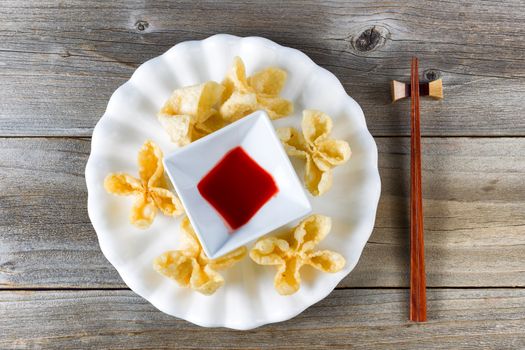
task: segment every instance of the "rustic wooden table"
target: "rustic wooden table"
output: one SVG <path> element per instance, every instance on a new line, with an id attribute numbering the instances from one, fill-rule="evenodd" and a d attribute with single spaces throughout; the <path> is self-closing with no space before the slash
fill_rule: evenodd
<path id="1" fill-rule="evenodd" d="M 0 348 L 277 348 L 324 348 L 525 348 L 525 3 L 521 0 L 497 1 L 338 1 L 248 2 L 94 1 L 0 0 L 0 68 Z M 383 188 L 375 229 L 357 267 L 330 296 L 294 319 L 245 332 L 201 328 L 163 314 L 129 290 L 103 256 L 87 215 L 84 169 L 90 150 L 90 135 L 112 92 L 130 77 L 136 67 L 180 41 L 204 38 L 216 33 L 263 36 L 287 46 L 298 48 L 339 77 L 349 94 L 361 104 L 379 148 L 379 162 Z M 429 321 L 425 324 L 408 323 L 408 245 L 409 103 L 389 104 L 389 79 L 408 79 L 411 55 L 418 55 L 423 79 L 443 78 L 445 98 L 442 102 L 422 102 L 423 166 Z"/>

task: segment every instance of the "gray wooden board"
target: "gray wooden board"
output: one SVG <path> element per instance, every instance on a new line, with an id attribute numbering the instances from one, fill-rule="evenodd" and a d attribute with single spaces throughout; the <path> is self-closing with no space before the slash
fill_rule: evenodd
<path id="1" fill-rule="evenodd" d="M 101 1 L 1 0 L 0 5 L 0 207 L 0 348 L 229 348 L 375 348 L 516 349 L 525 347 L 525 137 L 525 41 L 525 4 L 522 0 L 490 1 L 309 1 Z M 382 192 L 376 226 L 357 267 L 330 296 L 292 320 L 246 332 L 200 328 L 165 315 L 128 290 L 102 254 L 87 215 L 84 170 L 90 147 L 89 138 L 113 91 L 127 80 L 139 65 L 184 40 L 203 39 L 217 33 L 264 37 L 303 51 L 317 63 L 333 72 L 364 110 L 369 128 L 378 142 Z M 443 78 L 445 101 L 422 101 L 423 179 L 429 310 L 428 324 L 407 323 L 408 297 L 408 286 L 408 247 L 409 139 L 409 101 L 390 105 L 389 80 L 408 80 L 410 56 L 419 56 L 421 80 Z"/>
<path id="2" fill-rule="evenodd" d="M 336 74 L 347 90 L 363 107 L 371 132 L 377 136 L 407 135 L 409 130 L 407 101 L 391 106 L 389 99 L 389 81 L 395 78 L 408 80 L 410 56 L 417 54 L 421 61 L 421 78 L 443 77 L 446 97 L 442 102 L 428 101 L 422 103 L 422 131 L 424 135 L 525 135 L 525 105 L 523 101 L 525 90 L 525 26 L 525 14 L 523 0 L 441 2 L 413 0 L 401 2 L 337 1 L 208 1 L 196 2 L 154 1 L 145 3 L 141 1 L 27 1 L 3 0 L 0 7 L 2 22 L 0 40 L 0 135 L 39 136 L 59 135 L 70 136 L 90 136 L 95 123 L 103 113 L 111 93 L 129 78 L 139 64 L 162 53 L 178 42 L 193 39 L 202 39 L 217 33 L 228 33 L 242 36 L 259 35 L 303 51 L 319 64 Z"/>
<path id="3" fill-rule="evenodd" d="M 423 142 L 423 175 L 428 285 L 436 287 L 453 286 L 464 287 L 487 286 L 525 286 L 525 155 L 525 138 L 425 138 Z M 52 138 L 9 138 L 0 140 L 0 288 L 101 288 L 124 287 L 117 273 L 105 259 L 100 251 L 95 233 L 87 216 L 84 168 L 90 149 L 90 141 L 86 139 Z M 408 287 L 408 196 L 409 138 L 398 138 L 377 138 L 382 191 L 375 229 L 356 269 L 341 283 L 340 287 Z"/>
<path id="4" fill-rule="evenodd" d="M 345 289 L 335 291 L 328 297 L 290 321 L 267 325 L 252 331 L 240 332 L 222 328 L 210 329 L 201 328 L 161 313 L 148 303 L 130 291 L 0 291 L 0 345 L 1 349 L 50 348 L 62 349 L 79 348 L 122 349 L 210 349 L 255 349 L 296 348 L 411 349 L 519 349 L 525 347 L 525 289 L 433 289 L 428 292 L 429 322 L 424 324 L 407 323 L 408 290 Z"/>

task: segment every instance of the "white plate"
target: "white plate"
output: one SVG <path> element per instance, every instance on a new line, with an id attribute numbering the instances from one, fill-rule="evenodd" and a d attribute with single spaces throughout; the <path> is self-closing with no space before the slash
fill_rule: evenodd
<path id="1" fill-rule="evenodd" d="M 86 167 L 89 215 L 97 234 L 102 251 L 130 288 L 164 312 L 202 326 L 248 329 L 269 323 L 287 320 L 327 296 L 346 275 L 354 268 L 373 229 L 380 192 L 376 145 L 367 128 L 363 113 L 358 104 L 347 95 L 342 85 L 332 73 L 318 66 L 300 51 L 282 46 L 261 37 L 242 38 L 220 34 L 201 41 L 191 41 L 178 44 L 162 55 L 146 62 L 137 69 L 128 82 L 117 89 L 110 99 L 106 112 L 93 131 L 91 154 Z M 333 188 L 325 195 L 311 199 L 313 212 L 330 216 L 333 220 L 333 230 L 319 246 L 324 249 L 332 249 L 344 255 L 348 263 L 343 270 L 334 274 L 321 273 L 308 267 L 301 269 L 302 280 L 301 290 L 291 296 L 279 296 L 273 286 L 274 267 L 256 265 L 248 257 L 228 271 L 221 271 L 227 283 L 212 296 L 205 296 L 191 290 L 182 288 L 153 270 L 151 261 L 164 251 L 178 248 L 178 220 L 159 215 L 148 230 L 135 229 L 128 221 L 132 198 L 112 196 L 106 193 L 103 187 L 103 179 L 109 172 L 122 171 L 137 175 L 136 155 L 144 141 L 150 139 L 157 143 L 167 155 L 176 149 L 157 121 L 156 114 L 174 88 L 201 83 L 208 80 L 222 81 L 236 54 L 244 60 L 249 75 L 258 70 L 273 65 L 283 68 L 289 73 L 282 95 L 294 102 L 295 114 L 274 122 L 274 126 L 299 126 L 303 109 L 318 109 L 330 115 L 334 121 L 333 136 L 348 141 L 352 150 L 352 156 L 348 163 L 335 169 Z M 302 178 L 303 166 L 298 162 L 293 163 Z"/>
<path id="2" fill-rule="evenodd" d="M 164 157 L 165 168 L 183 204 L 187 214 L 199 238 L 207 257 L 214 259 L 223 255 L 307 214 L 311 211 L 311 206 L 301 181 L 298 178 L 266 112 L 258 111 L 237 121 L 208 136 L 179 149 L 173 153 Z M 197 188 L 199 182 L 220 160 L 228 151 L 240 145 L 258 165 L 271 174 L 279 190 L 247 223 L 233 232 L 228 228 L 224 221 L 212 206 L 202 197 Z"/>

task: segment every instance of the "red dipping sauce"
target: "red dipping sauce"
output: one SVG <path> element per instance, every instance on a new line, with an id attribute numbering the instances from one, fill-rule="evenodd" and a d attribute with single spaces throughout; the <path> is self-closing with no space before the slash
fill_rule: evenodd
<path id="1" fill-rule="evenodd" d="M 225 221 L 231 230 L 235 230 L 247 223 L 259 210 L 264 204 L 277 194 L 279 190 L 272 176 L 256 162 L 239 146 L 231 150 L 202 178 L 197 187 L 202 196 L 220 215 Z"/>

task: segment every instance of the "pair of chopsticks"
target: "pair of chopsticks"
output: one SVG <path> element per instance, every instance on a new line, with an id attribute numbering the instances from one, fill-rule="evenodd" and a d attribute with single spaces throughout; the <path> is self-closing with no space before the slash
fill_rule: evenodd
<path id="1" fill-rule="evenodd" d="M 418 71 L 418 59 L 414 57 L 411 64 L 411 84 L 410 88 L 411 104 L 411 168 L 410 172 L 411 176 L 410 199 L 410 303 L 409 320 L 417 322 L 423 322 L 427 320 L 426 292 L 426 280 L 424 254 L 423 218 L 422 195 L 421 170 L 421 144 L 420 121 L 420 91 Z"/>
<path id="2" fill-rule="evenodd" d="M 424 258 L 423 213 L 422 201 L 421 164 L 421 144 L 420 121 L 420 96 L 426 96 L 436 99 L 443 99 L 442 79 L 438 79 L 430 82 L 419 83 L 418 66 L 418 59 L 414 57 L 411 64 L 411 80 L 410 84 L 403 83 L 395 80 L 391 81 L 391 93 L 393 102 L 409 97 L 411 98 L 411 167 L 410 176 L 411 180 L 410 199 L 410 305 L 409 319 L 412 321 L 423 322 L 427 320 L 425 263 Z"/>

